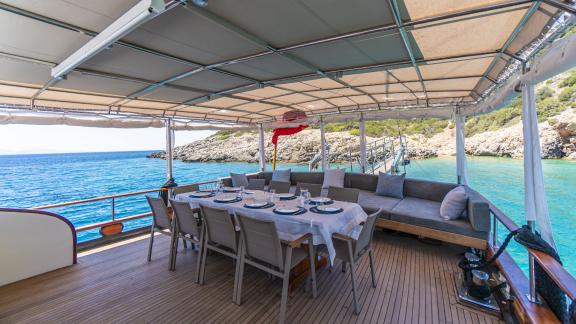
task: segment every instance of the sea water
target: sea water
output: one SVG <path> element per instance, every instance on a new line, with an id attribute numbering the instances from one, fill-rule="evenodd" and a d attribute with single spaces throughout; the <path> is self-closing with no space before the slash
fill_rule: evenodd
<path id="1" fill-rule="evenodd" d="M 158 188 L 165 182 L 165 160 L 145 158 L 149 152 L 108 152 L 103 153 L 51 154 L 0 156 L 0 208 L 24 208 L 135 191 Z M 557 160 L 544 160 L 543 164 L 547 197 L 556 244 L 566 268 L 576 276 L 576 242 L 574 233 L 576 229 L 576 162 Z M 483 194 L 519 225 L 524 224 L 523 161 L 505 158 L 474 157 L 468 160 L 470 185 Z M 178 183 L 183 184 L 210 180 L 227 175 L 231 172 L 256 172 L 259 166 L 255 163 L 219 162 L 200 162 L 190 163 L 175 161 L 173 174 Z M 455 182 L 455 158 L 435 158 L 423 160 L 414 160 L 406 168 L 407 177 L 450 182 Z M 56 208 L 49 210 L 67 217 L 76 227 L 111 219 L 111 204 L 109 200 L 80 205 Z M 117 218 L 149 212 L 144 195 L 115 199 L 115 212 Z M 522 267 L 526 269 L 527 251 L 513 242 L 508 250 Z M 98 229 L 78 233 L 78 241 L 81 242 L 99 237 Z M 127 222 L 125 230 L 150 225 L 150 218 Z M 279 168 L 291 168 L 295 170 L 307 170 L 307 164 L 279 164 Z M 508 232 L 500 226 L 499 231 L 502 240 Z"/>

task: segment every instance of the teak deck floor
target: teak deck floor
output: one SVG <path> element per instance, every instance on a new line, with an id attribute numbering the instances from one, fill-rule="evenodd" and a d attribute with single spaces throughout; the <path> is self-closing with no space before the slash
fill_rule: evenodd
<path id="1" fill-rule="evenodd" d="M 99 323 L 138 322 L 169 323 L 178 322 L 201 323 L 274 323 L 277 319 L 281 282 L 270 278 L 262 272 L 247 266 L 243 289 L 243 304 L 239 307 L 232 302 L 234 267 L 231 259 L 213 254 L 208 257 L 206 284 L 201 287 L 192 281 L 197 254 L 189 248 L 179 252 L 176 272 L 168 271 L 168 237 L 156 236 L 152 262 L 146 263 L 147 236 L 88 253 L 80 257 L 77 265 L 11 284 L 0 288 L 0 323 L 30 322 L 45 323 L 75 323 L 84 322 Z M 314 299 L 300 287 L 290 296 L 287 314 L 288 322 L 297 323 L 486 323 L 501 322 L 495 316 L 458 304 L 455 294 L 453 276 L 461 248 L 451 245 L 434 246 L 425 244 L 413 238 L 376 231 L 374 238 L 375 259 L 378 285 L 375 289 L 371 287 L 367 258 L 363 260 L 357 272 L 360 302 L 362 306 L 360 315 L 354 315 L 349 272 L 342 274 L 339 260 L 332 272 L 325 268 L 318 273 L 318 297 Z"/>

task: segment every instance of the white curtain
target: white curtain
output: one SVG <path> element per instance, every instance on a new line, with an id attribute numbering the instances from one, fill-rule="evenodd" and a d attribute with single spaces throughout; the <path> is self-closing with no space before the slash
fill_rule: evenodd
<path id="1" fill-rule="evenodd" d="M 264 129 L 263 127 L 260 123 L 259 128 L 259 168 L 262 172 L 266 170 L 265 145 L 264 140 L 265 142 Z"/>
<path id="2" fill-rule="evenodd" d="M 367 162 L 366 147 L 367 143 L 366 142 L 365 121 L 362 114 L 359 123 L 359 131 L 360 135 L 359 142 L 360 162 L 361 172 L 364 173 L 366 172 Z"/>
<path id="3" fill-rule="evenodd" d="M 523 130 L 524 152 L 524 175 L 525 197 L 525 212 L 527 221 L 535 221 L 542 236 L 551 246 L 555 248 L 545 192 L 541 156 L 540 144 L 534 87 L 534 84 L 522 84 L 522 114 Z"/>
<path id="4" fill-rule="evenodd" d="M 327 160 L 328 158 L 326 150 L 326 143 L 324 127 L 325 123 L 323 119 L 321 117 L 320 122 L 320 140 L 321 160 L 322 170 L 324 171 L 328 169 L 329 165 Z"/>
<path id="5" fill-rule="evenodd" d="M 468 185 L 467 165 L 467 161 L 465 149 L 465 133 L 464 129 L 465 123 L 465 117 L 458 111 L 455 116 L 456 126 L 456 148 L 457 168 L 457 172 L 458 182 L 464 185 Z"/>

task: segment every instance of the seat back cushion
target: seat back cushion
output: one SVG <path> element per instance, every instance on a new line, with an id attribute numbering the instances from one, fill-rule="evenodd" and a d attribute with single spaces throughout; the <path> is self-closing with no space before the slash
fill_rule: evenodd
<path id="1" fill-rule="evenodd" d="M 378 176 L 373 174 L 351 173 L 345 173 L 345 187 L 352 188 L 363 190 L 372 191 L 372 192 L 376 191 L 377 184 L 378 180 Z"/>
<path id="2" fill-rule="evenodd" d="M 456 187 L 458 185 L 445 183 L 423 180 L 411 179 L 407 178 L 404 182 L 404 195 L 406 196 L 428 200 L 439 202 L 442 202 L 444 198 L 448 192 Z"/>
<path id="3" fill-rule="evenodd" d="M 405 174 L 399 175 L 391 175 L 383 172 L 379 172 L 377 186 L 376 190 L 376 194 L 400 199 L 404 199 L 404 188 Z"/>
<path id="4" fill-rule="evenodd" d="M 230 177 L 232 181 L 232 186 L 237 187 L 242 187 L 240 186 L 247 187 L 249 184 L 248 179 L 245 173 L 230 173 Z"/>
<path id="5" fill-rule="evenodd" d="M 488 200 L 486 199 L 480 194 L 472 189 L 467 187 L 466 190 L 468 196 L 468 200 L 467 211 L 469 221 L 473 228 L 478 231 L 489 232 L 491 227 L 490 222 L 490 208 Z"/>
<path id="6" fill-rule="evenodd" d="M 440 213 L 441 217 L 445 220 L 454 220 L 460 218 L 465 210 L 467 205 L 468 198 L 464 186 L 458 186 L 450 191 L 444 198 L 441 204 Z"/>
<path id="7" fill-rule="evenodd" d="M 292 185 L 297 185 L 298 183 L 321 184 L 323 183 L 324 176 L 324 172 L 292 172 L 290 175 L 290 181 Z"/>

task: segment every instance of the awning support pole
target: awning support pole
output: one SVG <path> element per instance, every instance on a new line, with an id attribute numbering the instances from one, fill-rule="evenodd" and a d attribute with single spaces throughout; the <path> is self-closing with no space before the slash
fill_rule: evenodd
<path id="1" fill-rule="evenodd" d="M 328 169 L 327 163 L 326 144 L 325 134 L 324 127 L 325 123 L 323 118 L 320 118 L 320 140 L 321 158 L 322 170 L 324 171 Z"/>
<path id="2" fill-rule="evenodd" d="M 264 133 L 264 129 L 262 124 L 259 124 L 258 131 L 259 129 L 259 168 L 260 172 L 264 172 L 266 168 L 265 146 L 264 139 L 265 141 Z"/>
<path id="3" fill-rule="evenodd" d="M 457 169 L 457 180 L 458 184 L 468 185 L 467 170 L 467 160 L 465 148 L 465 116 L 462 115 L 458 106 L 455 113 L 456 131 L 456 147 Z"/>
<path id="4" fill-rule="evenodd" d="M 166 162 L 166 179 L 167 181 L 173 178 L 173 134 L 174 136 L 171 126 L 171 122 L 172 122 L 170 118 L 167 118 L 165 122 L 166 134 L 166 152 L 165 156 Z"/>
<path id="5" fill-rule="evenodd" d="M 272 167 L 272 171 L 275 171 L 276 167 L 277 155 L 277 143 L 274 143 L 273 160 Z"/>
<path id="6" fill-rule="evenodd" d="M 367 162 L 366 151 L 366 138 L 365 123 L 364 116 L 361 112 L 360 116 L 359 125 L 359 137 L 360 135 L 359 142 L 360 146 L 359 150 L 360 154 L 360 169 L 361 173 L 365 173 L 366 171 Z"/>

